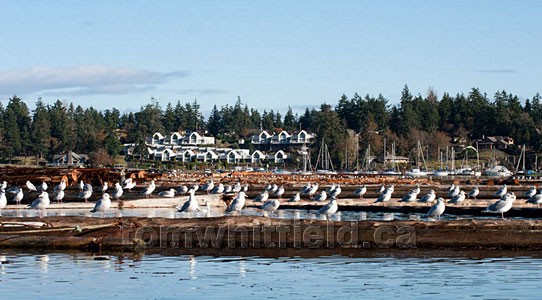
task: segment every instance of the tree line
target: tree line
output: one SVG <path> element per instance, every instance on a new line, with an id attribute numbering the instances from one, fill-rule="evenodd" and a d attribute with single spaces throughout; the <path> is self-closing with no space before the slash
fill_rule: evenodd
<path id="1" fill-rule="evenodd" d="M 525 144 L 531 146 L 536 152 L 542 150 L 542 104 L 540 95 L 520 101 L 519 97 L 502 90 L 490 96 L 473 87 L 467 95 L 460 93 L 453 96 L 445 92 L 440 98 L 430 89 L 426 96 L 412 94 L 405 84 L 400 97 L 393 106 L 383 95 L 362 97 L 357 93 L 350 97 L 343 95 L 333 104 L 322 103 L 319 108 L 307 108 L 301 115 L 295 114 L 290 107 L 283 116 L 279 111 L 260 111 L 242 103 L 240 98 L 232 105 L 214 106 L 208 117 L 204 117 L 197 101 L 168 103 L 164 109 L 154 98 L 136 112 L 122 113 L 116 108 L 99 111 L 92 107 L 86 108 L 59 100 L 51 104 L 45 104 L 41 98 L 36 101 L 35 108 L 31 111 L 23 100 L 16 96 L 11 97 L 5 107 L 0 102 L 0 157 L 4 160 L 19 156 L 35 156 L 39 158 L 48 158 L 70 150 L 79 153 L 93 153 L 114 157 L 120 154 L 123 143 L 135 143 L 140 154 L 144 152 L 145 138 L 156 132 L 167 133 L 178 131 L 204 131 L 231 147 L 244 147 L 237 144 L 240 139 L 247 139 L 262 129 L 270 132 L 304 130 L 317 134 L 317 141 L 310 148 L 316 154 L 322 142 L 326 143 L 336 165 L 354 161 L 365 153 L 369 145 L 372 153 L 382 153 L 385 139 L 390 143 L 394 142 L 397 155 L 407 155 L 415 149 L 419 140 L 428 150 L 428 155 L 438 157 L 438 150 L 460 141 L 468 144 L 485 136 L 501 135 L 513 137 L 518 145 Z"/>

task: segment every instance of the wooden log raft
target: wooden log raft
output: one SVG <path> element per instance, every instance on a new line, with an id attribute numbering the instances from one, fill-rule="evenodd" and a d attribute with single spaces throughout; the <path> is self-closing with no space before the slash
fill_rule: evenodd
<path id="1" fill-rule="evenodd" d="M 229 216 L 225 217 L 185 219 L 139 218 L 105 219 L 78 217 L 46 217 L 47 227 L 27 229 L 0 227 L 0 249 L 18 248 L 47 250 L 74 249 L 85 251 L 123 251 L 136 252 L 140 251 L 163 252 L 187 251 L 196 250 L 200 253 L 236 253 L 241 255 L 252 250 L 279 251 L 276 253 L 286 253 L 290 250 L 304 249 L 308 251 L 323 249 L 332 253 L 341 254 L 346 250 L 350 252 L 379 251 L 383 249 L 434 250 L 487 250 L 491 249 L 508 250 L 542 250 L 542 221 L 534 220 L 460 220 L 436 222 L 410 221 L 389 221 L 330 222 L 319 220 L 292 220 L 242 216 Z M 3 218 L 8 223 L 31 221 L 33 219 L 19 218 L 13 219 Z"/>

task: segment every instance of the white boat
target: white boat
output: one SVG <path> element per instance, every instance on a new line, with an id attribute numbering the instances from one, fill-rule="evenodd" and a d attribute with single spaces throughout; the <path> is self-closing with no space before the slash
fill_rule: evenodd
<path id="1" fill-rule="evenodd" d="M 432 176 L 441 177 L 449 176 L 450 174 L 450 172 L 445 170 L 437 170 L 432 173 Z"/>
<path id="2" fill-rule="evenodd" d="M 420 177 L 427 176 L 429 172 L 421 170 L 422 169 L 416 168 L 414 168 L 410 170 L 405 172 L 405 176 L 416 177 Z"/>
<path id="3" fill-rule="evenodd" d="M 513 175 L 513 172 L 512 172 L 505 167 L 500 165 L 497 165 L 493 167 L 485 170 L 485 175 L 489 177 L 495 177 L 500 178 L 509 177 Z"/>

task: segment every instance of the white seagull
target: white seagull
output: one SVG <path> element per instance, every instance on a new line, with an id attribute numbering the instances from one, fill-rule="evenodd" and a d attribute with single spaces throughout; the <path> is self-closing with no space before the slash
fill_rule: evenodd
<path id="1" fill-rule="evenodd" d="M 465 191 L 461 190 L 458 195 L 454 196 L 449 202 L 450 203 L 459 205 L 460 204 L 466 199 Z"/>
<path id="2" fill-rule="evenodd" d="M 338 204 L 336 199 L 335 197 L 331 197 L 329 203 L 328 203 L 318 210 L 318 214 L 324 214 L 329 217 L 331 215 L 337 212 L 338 208 Z"/>
<path id="3" fill-rule="evenodd" d="M 394 191 L 394 187 L 395 186 L 391 185 L 382 192 L 374 203 L 384 202 L 388 202 L 391 198 Z"/>
<path id="4" fill-rule="evenodd" d="M 112 198 L 116 200 L 120 199 L 123 193 L 123 189 L 119 182 L 116 182 L 115 185 L 115 189 L 112 194 Z"/>
<path id="5" fill-rule="evenodd" d="M 104 193 L 106 192 L 108 188 L 109 188 L 108 183 L 109 182 L 105 181 L 101 188 L 101 192 Z"/>
<path id="6" fill-rule="evenodd" d="M 132 187 L 133 189 L 136 185 L 136 181 L 131 178 L 129 178 L 125 180 L 124 189 L 126 189 L 130 191 L 131 193 Z"/>
<path id="7" fill-rule="evenodd" d="M 333 197 L 338 197 L 339 195 L 342 191 L 341 187 L 339 186 L 341 185 L 337 185 L 332 191 L 331 189 L 330 196 Z"/>
<path id="8" fill-rule="evenodd" d="M 29 181 L 27 181 L 26 184 L 27 189 L 30 191 L 37 191 L 37 190 L 34 184 L 33 184 Z"/>
<path id="9" fill-rule="evenodd" d="M 281 199 L 281 196 L 284 194 L 285 190 L 283 186 L 281 185 L 274 193 L 274 195 L 278 197 L 278 199 Z"/>
<path id="10" fill-rule="evenodd" d="M 266 190 L 265 190 L 257 196 L 256 197 L 253 201 L 256 202 L 266 202 L 269 197 L 269 192 Z"/>
<path id="11" fill-rule="evenodd" d="M 506 193 L 507 195 L 507 185 L 505 184 L 500 188 L 499 189 L 495 194 L 495 197 L 499 197 L 500 198 L 504 196 Z"/>
<path id="12" fill-rule="evenodd" d="M 208 194 L 212 191 L 215 185 L 214 186 L 214 182 L 212 179 L 210 180 L 205 184 L 201 187 L 201 190 L 205 191 Z"/>
<path id="13" fill-rule="evenodd" d="M 20 205 L 22 200 L 24 197 L 23 189 L 17 186 L 17 187 L 10 188 L 8 191 L 13 194 L 15 194 L 14 198 L 12 200 L 13 202 L 14 200 L 17 205 Z"/>
<path id="14" fill-rule="evenodd" d="M 63 197 L 64 199 L 65 194 L 64 190 L 56 190 L 58 191 L 54 192 L 54 200 L 58 202 L 56 203 L 62 203 Z"/>
<path id="15" fill-rule="evenodd" d="M 59 184 L 55 186 L 53 191 L 55 192 L 60 191 L 64 191 L 67 185 L 65 178 L 64 180 L 63 178 Z"/>
<path id="16" fill-rule="evenodd" d="M 354 194 L 355 196 L 361 198 L 359 199 L 363 198 L 364 194 L 367 192 L 367 188 L 366 185 L 363 185 L 361 186 L 354 191 Z"/>
<path id="17" fill-rule="evenodd" d="M 327 200 L 327 194 L 325 190 L 322 190 L 318 195 L 314 197 L 314 201 L 323 201 Z"/>
<path id="18" fill-rule="evenodd" d="M 426 203 L 431 203 L 435 200 L 436 196 L 436 194 L 434 190 L 430 190 L 428 193 L 421 198 L 420 197 L 419 202 Z"/>
<path id="19" fill-rule="evenodd" d="M 145 195 L 146 198 L 149 198 L 153 191 L 155 190 L 156 186 L 154 182 L 154 180 L 151 180 L 148 186 L 141 191 L 140 194 Z"/>
<path id="20" fill-rule="evenodd" d="M 166 190 L 159 193 L 158 195 L 161 197 L 168 198 L 172 198 L 174 197 L 176 192 L 175 189 L 171 188 L 170 190 Z"/>
<path id="21" fill-rule="evenodd" d="M 436 202 L 430 209 L 426 215 L 426 217 L 435 217 L 439 220 L 440 220 L 440 216 L 444 213 L 445 209 L 445 203 L 443 198 L 441 197 L 440 196 L 437 200 L 437 204 Z"/>
<path id="22" fill-rule="evenodd" d="M 476 198 L 479 194 L 479 188 L 478 186 L 474 186 L 472 190 L 468 193 L 468 198 L 471 198 L 476 199 Z"/>
<path id="23" fill-rule="evenodd" d="M 226 210 L 226 212 L 234 212 L 232 211 L 240 212 L 243 208 L 245 204 L 246 199 L 245 198 L 245 193 L 242 191 L 240 191 L 237 196 L 237 197 L 234 198 Z"/>
<path id="24" fill-rule="evenodd" d="M 530 198 L 533 197 L 536 193 L 537 195 L 537 190 L 535 186 L 532 186 L 529 190 L 524 193 L 524 194 L 526 198 Z"/>
<path id="25" fill-rule="evenodd" d="M 301 197 L 300 198 L 300 193 L 298 192 L 292 196 L 289 200 L 289 202 L 296 202 L 300 201 Z"/>
<path id="26" fill-rule="evenodd" d="M 261 207 L 264 212 L 267 212 L 271 214 L 271 215 L 278 209 L 280 205 L 280 201 L 277 199 L 271 199 L 267 201 Z"/>
<path id="27" fill-rule="evenodd" d="M 42 181 L 39 188 L 40 188 L 39 192 L 47 191 L 48 187 L 48 185 L 43 181 Z"/>
<path id="28" fill-rule="evenodd" d="M 540 208 L 540 204 L 542 203 L 542 192 L 539 192 L 529 198 L 526 202 L 526 203 L 535 204 L 537 205 L 537 208 Z"/>
<path id="29" fill-rule="evenodd" d="M 515 193 L 511 192 L 504 195 L 498 200 L 495 202 L 491 204 L 484 210 L 481 212 L 494 213 L 501 213 L 501 216 L 503 220 L 504 218 L 504 213 L 508 211 L 512 208 L 513 203 L 516 199 Z"/>
<path id="30" fill-rule="evenodd" d="M 197 200 L 195 196 L 195 191 L 191 188 L 188 193 L 188 198 L 181 207 L 177 207 L 178 211 L 181 212 L 191 213 L 195 212 L 199 212 L 200 210 Z"/>
<path id="31" fill-rule="evenodd" d="M 187 186 L 185 185 L 183 185 L 177 189 L 177 192 L 181 194 L 182 195 L 186 194 L 189 190 Z"/>
<path id="32" fill-rule="evenodd" d="M 101 198 L 97 201 L 93 209 L 90 211 L 91 213 L 100 212 L 102 219 L 105 215 L 105 212 L 110 208 L 111 204 L 110 196 L 108 193 L 104 193 Z"/>
<path id="33" fill-rule="evenodd" d="M 38 210 L 39 210 L 39 217 L 41 218 L 43 217 L 43 213 L 48 206 L 50 205 L 50 201 L 48 193 L 46 191 L 42 191 L 44 192 L 41 192 L 37 199 L 34 200 L 28 207 L 28 208 L 32 208 Z"/>
<path id="34" fill-rule="evenodd" d="M 79 185 L 80 192 L 83 192 L 85 185 L 84 181 L 82 180 L 80 180 Z"/>
<path id="35" fill-rule="evenodd" d="M 5 188 L 0 188 L 0 216 L 1 214 L 1 210 L 7 206 L 7 200 L 6 193 L 4 189 Z"/>
<path id="36" fill-rule="evenodd" d="M 404 196 L 400 201 L 401 202 L 412 202 L 416 201 L 417 197 L 417 194 L 415 189 L 413 189 Z"/>

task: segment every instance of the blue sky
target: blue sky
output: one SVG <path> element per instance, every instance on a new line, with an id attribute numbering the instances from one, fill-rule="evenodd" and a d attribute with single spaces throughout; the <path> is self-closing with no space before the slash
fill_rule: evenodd
<path id="1" fill-rule="evenodd" d="M 214 106 L 233 105 L 238 97 L 252 108 L 285 111 L 289 105 L 299 111 L 325 102 L 335 104 L 342 94 L 383 94 L 392 104 L 396 104 L 404 84 L 408 85 L 412 93 L 425 95 L 431 86 L 440 97 L 443 93 L 468 93 L 473 86 L 490 95 L 504 89 L 525 99 L 541 92 L 542 64 L 542 1 L 245 1 L 1 1 L 0 20 L 0 98 L 4 106 L 11 95 L 16 94 L 31 106 L 40 97 L 49 104 L 59 99 L 86 107 L 105 109 L 115 107 L 123 112 L 138 109 L 155 98 L 164 106 L 169 103 L 198 101 L 205 112 Z"/>

